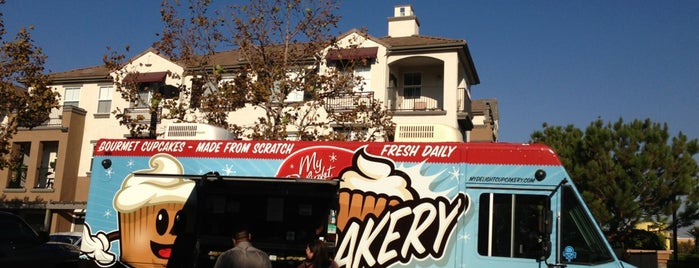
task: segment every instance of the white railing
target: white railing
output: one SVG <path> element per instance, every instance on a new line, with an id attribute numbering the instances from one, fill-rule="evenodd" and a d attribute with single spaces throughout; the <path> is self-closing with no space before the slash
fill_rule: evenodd
<path id="1" fill-rule="evenodd" d="M 150 124 L 152 116 L 151 112 L 149 108 L 124 108 L 124 121 L 135 120 L 133 123 L 142 124 Z M 162 108 L 159 107 L 155 112 L 156 113 L 157 123 L 160 123 L 161 119 L 161 114 Z"/>
<path id="2" fill-rule="evenodd" d="M 356 106 L 356 102 L 362 103 L 363 102 L 367 102 L 374 98 L 374 92 L 356 92 L 354 93 L 343 94 L 339 96 L 331 97 L 325 99 L 325 109 L 329 111 L 346 111 L 354 109 Z"/>

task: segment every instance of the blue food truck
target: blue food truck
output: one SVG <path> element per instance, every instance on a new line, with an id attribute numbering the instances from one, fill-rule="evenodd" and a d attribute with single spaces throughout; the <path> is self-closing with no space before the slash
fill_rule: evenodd
<path id="1" fill-rule="evenodd" d="M 227 135 L 211 137 L 200 135 L 213 132 L 207 126 L 194 125 L 169 131 L 163 139 L 100 139 L 95 146 L 92 175 L 81 252 L 97 266 L 164 267 L 212 267 L 220 253 L 232 247 L 231 237 L 237 228 L 247 228 L 253 235 L 253 244 L 268 253 L 274 267 L 296 267 L 305 257 L 305 245 L 311 239 L 322 239 L 330 248 L 335 261 L 342 267 L 558 267 L 633 267 L 617 258 L 555 153 L 548 146 L 533 144 L 444 142 L 345 142 L 247 141 L 228 139 Z"/>

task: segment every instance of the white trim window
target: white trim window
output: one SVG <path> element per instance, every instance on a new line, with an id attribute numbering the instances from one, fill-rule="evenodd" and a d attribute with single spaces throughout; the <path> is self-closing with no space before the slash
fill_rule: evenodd
<path id="1" fill-rule="evenodd" d="M 303 89 L 294 88 L 287 91 L 285 96 L 284 103 L 301 102 L 304 100 L 305 93 Z M 286 78 L 288 83 L 294 84 L 303 82 L 303 76 L 298 72 L 295 71 L 291 72 L 287 72 Z M 272 97 L 273 102 L 278 103 L 278 98 L 277 94 L 279 94 L 282 90 L 281 86 L 283 82 L 278 80 L 273 83 L 273 87 L 272 92 L 273 96 Z"/>
<path id="2" fill-rule="evenodd" d="M 151 92 L 152 91 L 147 88 L 143 89 L 143 88 L 138 90 L 138 100 L 134 108 L 147 108 L 150 106 L 151 96 Z"/>
<path id="3" fill-rule="evenodd" d="M 63 102 L 63 107 L 71 106 L 78 107 L 79 107 L 80 87 L 66 87 L 64 91 Z"/>
<path id="4" fill-rule="evenodd" d="M 100 114 L 107 114 L 111 112 L 111 108 L 112 98 L 113 88 L 110 86 L 100 86 L 99 91 L 98 102 L 97 113 Z"/>
<path id="5" fill-rule="evenodd" d="M 361 83 L 363 84 L 356 85 L 353 89 L 354 92 L 360 92 L 365 91 L 363 92 L 371 91 L 371 86 L 370 88 L 371 80 L 371 66 L 356 66 L 354 69 L 354 77 L 361 77 Z"/>

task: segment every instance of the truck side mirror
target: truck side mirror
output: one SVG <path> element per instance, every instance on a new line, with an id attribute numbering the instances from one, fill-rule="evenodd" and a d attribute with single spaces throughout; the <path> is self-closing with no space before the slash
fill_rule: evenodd
<path id="1" fill-rule="evenodd" d="M 547 210 L 546 213 L 544 221 L 544 234 L 549 237 L 552 233 L 553 227 L 553 213 L 551 210 Z"/>
<path id="2" fill-rule="evenodd" d="M 540 243 L 541 249 L 541 255 L 539 256 L 539 260 L 544 261 L 550 256 L 551 252 L 552 243 L 551 242 L 551 236 L 553 228 L 553 212 L 550 210 L 546 210 L 542 218 L 541 230 L 541 239 Z"/>

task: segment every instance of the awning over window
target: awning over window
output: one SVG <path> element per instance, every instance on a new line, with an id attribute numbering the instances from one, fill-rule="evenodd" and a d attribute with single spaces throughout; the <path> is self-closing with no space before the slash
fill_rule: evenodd
<path id="1" fill-rule="evenodd" d="M 167 74 L 167 72 L 151 72 L 147 73 L 129 73 L 122 81 L 122 82 L 127 83 L 142 83 L 159 82 L 163 82 Z"/>
<path id="2" fill-rule="evenodd" d="M 328 60 L 347 60 L 368 59 L 372 59 L 377 57 L 378 47 L 367 47 L 365 48 L 359 48 L 337 49 L 333 49 L 329 50 L 325 58 Z"/>

